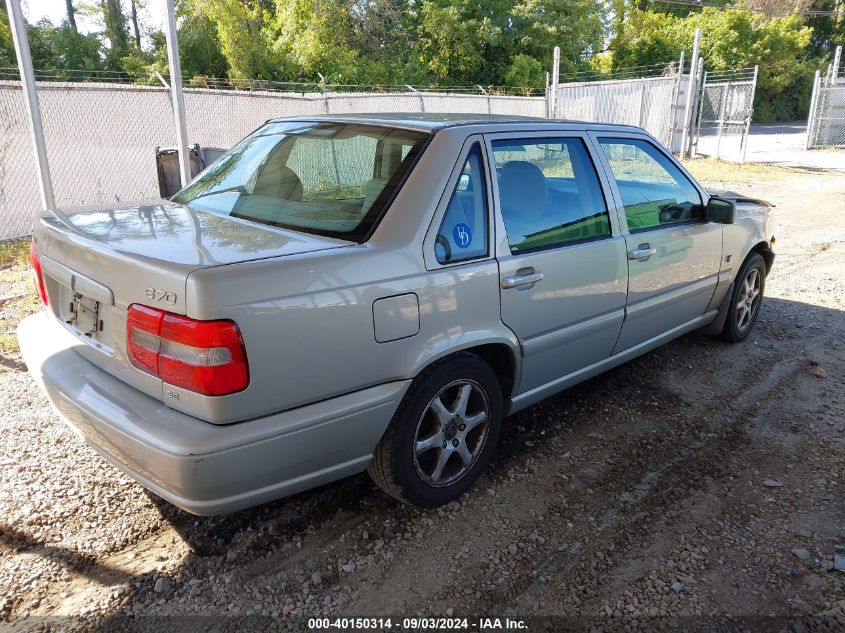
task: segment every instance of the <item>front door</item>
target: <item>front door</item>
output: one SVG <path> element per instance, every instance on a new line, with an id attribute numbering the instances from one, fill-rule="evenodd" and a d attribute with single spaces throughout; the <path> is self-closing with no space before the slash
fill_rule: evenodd
<path id="1" fill-rule="evenodd" d="M 609 213 L 605 197 L 607 182 L 600 178 L 589 153 L 590 142 L 584 134 L 540 133 L 536 134 L 497 134 L 488 136 L 488 149 L 495 167 L 494 190 L 497 203 L 497 255 L 500 267 L 501 309 L 503 321 L 515 332 L 523 347 L 524 361 L 519 393 L 525 393 L 609 357 L 616 342 L 623 322 L 627 285 L 626 245 L 614 214 Z"/>
<path id="2" fill-rule="evenodd" d="M 624 207 L 625 234 L 629 272 L 629 285 L 625 320 L 614 354 L 685 325 L 705 313 L 716 287 L 720 265 L 722 246 L 722 224 L 705 221 L 702 194 L 668 154 L 648 139 L 634 135 L 597 136 L 596 140 L 615 179 L 616 194 Z"/>

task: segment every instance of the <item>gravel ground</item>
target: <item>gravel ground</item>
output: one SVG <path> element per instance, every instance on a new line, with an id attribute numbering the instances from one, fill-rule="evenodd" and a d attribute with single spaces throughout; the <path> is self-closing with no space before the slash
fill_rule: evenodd
<path id="1" fill-rule="evenodd" d="M 400 505 L 379 492 L 364 475 L 231 516 L 197 518 L 160 501 L 94 454 L 61 424 L 27 374 L 13 362 L 0 363 L 0 625 L 15 630 L 137 628 L 225 630 L 303 628 L 310 616 L 565 616 L 567 625 L 588 630 L 722 629 L 804 631 L 845 629 L 845 214 L 845 177 L 780 169 L 765 178 L 743 170 L 753 182 L 708 182 L 771 200 L 777 205 L 778 256 L 767 284 L 768 299 L 752 337 L 736 347 L 695 333 L 508 419 L 495 462 L 468 496 L 444 509 L 421 511 Z M 216 616 L 207 620 L 149 617 L 196 615 Z"/>

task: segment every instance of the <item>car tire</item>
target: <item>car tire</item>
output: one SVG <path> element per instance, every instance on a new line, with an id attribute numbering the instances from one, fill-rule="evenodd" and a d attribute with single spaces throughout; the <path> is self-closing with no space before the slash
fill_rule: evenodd
<path id="1" fill-rule="evenodd" d="M 758 318 L 763 302 L 767 269 L 763 258 L 759 253 L 753 252 L 745 261 L 736 278 L 730 300 L 728 312 L 721 334 L 722 338 L 734 343 L 742 341 L 750 334 Z"/>
<path id="2" fill-rule="evenodd" d="M 500 435 L 503 415 L 503 400 L 501 388 L 496 375 L 483 360 L 471 353 L 459 353 L 433 365 L 414 380 L 375 451 L 368 470 L 375 483 L 388 494 L 401 501 L 421 507 L 438 507 L 456 499 L 471 487 L 490 462 Z"/>

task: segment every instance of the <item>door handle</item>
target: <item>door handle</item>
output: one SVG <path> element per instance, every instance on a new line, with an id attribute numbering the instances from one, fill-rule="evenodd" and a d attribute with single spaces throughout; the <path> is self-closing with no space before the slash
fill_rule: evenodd
<path id="1" fill-rule="evenodd" d="M 628 260 L 635 260 L 644 261 L 657 253 L 657 249 L 652 247 L 647 242 L 639 245 L 636 249 L 630 250 L 628 253 Z"/>
<path id="2" fill-rule="evenodd" d="M 542 272 L 536 271 L 532 268 L 526 268 L 524 269 L 519 269 L 514 275 L 503 278 L 501 282 L 501 288 L 506 289 L 531 285 L 543 280 L 544 276 Z"/>

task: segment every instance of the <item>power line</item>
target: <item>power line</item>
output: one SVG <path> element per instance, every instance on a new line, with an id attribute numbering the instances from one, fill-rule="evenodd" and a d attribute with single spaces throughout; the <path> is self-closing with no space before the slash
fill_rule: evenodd
<path id="1" fill-rule="evenodd" d="M 776 10 L 771 8 L 718 3 L 708 0 L 654 0 L 655 3 L 678 5 L 692 7 L 708 7 L 726 9 L 742 10 L 770 15 L 796 14 L 808 17 L 833 17 L 837 15 L 837 10 L 826 11 L 807 9 L 796 9 L 798 8 Z"/>

